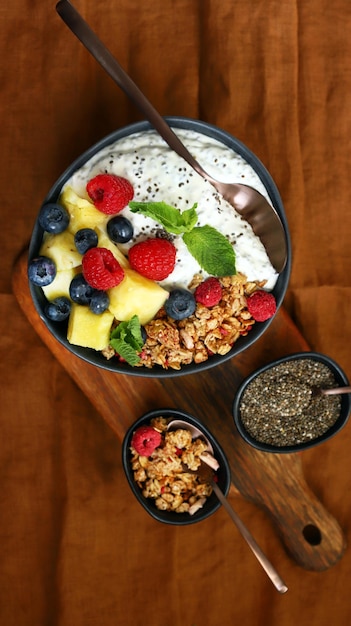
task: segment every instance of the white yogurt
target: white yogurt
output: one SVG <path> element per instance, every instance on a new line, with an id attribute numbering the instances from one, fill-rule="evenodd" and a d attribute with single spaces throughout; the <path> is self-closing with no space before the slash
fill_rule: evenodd
<path id="1" fill-rule="evenodd" d="M 250 280 L 266 281 L 265 289 L 273 289 L 278 276 L 270 261 L 263 245 L 253 232 L 251 227 L 216 191 L 213 186 L 194 171 L 189 165 L 167 146 L 163 139 L 155 131 L 150 130 L 125 137 L 106 147 L 93 157 L 67 181 L 66 186 L 71 186 L 78 195 L 87 198 L 86 183 L 97 174 L 106 172 L 126 177 L 134 187 L 134 201 L 147 201 L 164 202 L 177 208 L 181 211 L 191 208 L 197 202 L 198 226 L 208 224 L 220 231 L 232 244 L 235 250 L 237 271 L 243 273 Z M 194 156 L 209 174 L 221 181 L 246 184 L 256 189 L 270 202 L 269 196 L 260 178 L 248 163 L 239 155 L 222 143 L 195 131 L 175 129 L 176 133 Z M 177 250 L 175 270 L 160 284 L 164 287 L 170 289 L 176 286 L 187 287 L 196 273 L 201 273 L 204 278 L 208 276 L 190 253 L 180 236 L 174 236 L 173 242 Z M 132 213 L 128 207 L 123 210 L 123 215 L 133 223 L 134 231 L 134 239 L 121 247 L 126 252 L 133 243 L 153 236 L 162 226 L 144 215 Z"/>

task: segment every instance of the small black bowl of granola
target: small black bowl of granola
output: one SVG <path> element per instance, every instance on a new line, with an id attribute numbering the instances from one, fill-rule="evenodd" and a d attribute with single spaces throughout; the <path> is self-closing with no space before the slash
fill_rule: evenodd
<path id="1" fill-rule="evenodd" d="M 138 122 L 117 130 L 94 145 L 72 163 L 51 188 L 38 212 L 29 248 L 28 273 L 30 290 L 36 309 L 48 329 L 63 346 L 78 357 L 95 366 L 109 371 L 137 376 L 163 378 L 197 373 L 219 365 L 250 347 L 268 329 L 285 296 L 291 269 L 291 250 L 289 230 L 283 204 L 274 182 L 262 163 L 244 144 L 218 127 L 191 118 L 173 117 L 167 121 L 209 173 L 253 187 L 270 202 L 281 219 L 286 237 L 287 263 L 278 275 L 269 260 L 264 247 L 249 225 L 216 191 L 169 148 L 148 122 Z"/>
<path id="2" fill-rule="evenodd" d="M 243 380 L 236 393 L 233 405 L 233 415 L 236 428 L 244 440 L 250 445 L 264 452 L 279 453 L 289 453 L 303 451 L 325 442 L 339 432 L 348 421 L 351 408 L 351 394 L 320 393 L 322 389 L 329 390 L 340 387 L 349 387 L 349 382 L 347 376 L 338 364 L 329 356 L 316 352 L 308 351 L 285 356 L 260 368 Z"/>
<path id="3" fill-rule="evenodd" d="M 125 436 L 122 446 L 122 457 L 125 474 L 134 495 L 148 514 L 158 521 L 173 525 L 186 525 L 196 523 L 205 519 L 217 511 L 221 505 L 209 482 L 213 471 L 213 479 L 226 496 L 231 484 L 230 467 L 221 446 L 200 420 L 181 410 L 166 408 L 153 410 L 144 414 L 131 426 Z M 210 469 L 210 477 L 203 477 L 199 467 Z"/>

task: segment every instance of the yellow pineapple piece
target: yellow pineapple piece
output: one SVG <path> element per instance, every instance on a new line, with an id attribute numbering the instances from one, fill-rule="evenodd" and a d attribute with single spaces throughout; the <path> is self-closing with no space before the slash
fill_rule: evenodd
<path id="1" fill-rule="evenodd" d="M 98 246 L 103 247 L 109 249 L 120 264 L 124 268 L 130 267 L 129 262 L 127 258 L 118 247 L 115 243 L 112 242 L 107 233 L 104 229 L 98 226 L 95 230 L 98 236 Z"/>
<path id="2" fill-rule="evenodd" d="M 92 313 L 88 307 L 73 303 L 72 306 L 68 324 L 67 339 L 71 344 L 94 349 L 100 351 L 107 347 L 109 343 L 111 327 L 113 322 L 113 314 L 107 310 L 99 315 Z"/>
<path id="3" fill-rule="evenodd" d="M 125 276 L 121 283 L 107 292 L 110 299 L 109 309 L 118 321 L 127 321 L 131 319 L 133 315 L 137 315 L 141 324 L 145 324 L 151 320 L 163 305 L 168 296 L 168 292 L 155 282 L 142 276 L 132 269 L 125 268 Z"/>
<path id="4" fill-rule="evenodd" d="M 81 267 L 77 266 L 69 269 L 58 271 L 53 282 L 47 286 L 43 287 L 43 291 L 45 295 L 48 300 L 52 300 L 58 297 L 62 296 L 69 297 L 69 287 L 72 280 L 77 273 L 81 271 Z"/>
<path id="5" fill-rule="evenodd" d="M 73 268 L 81 265 L 82 261 L 82 255 L 77 250 L 74 241 L 74 235 L 66 229 L 64 232 L 57 234 L 48 234 L 44 235 L 43 242 L 40 250 L 40 254 L 49 257 L 55 262 L 57 271 L 59 271 Z"/>
<path id="6" fill-rule="evenodd" d="M 108 220 L 111 216 L 103 213 L 95 208 L 94 204 L 88 200 L 77 195 L 73 189 L 69 186 L 64 189 L 61 195 L 59 201 L 67 210 L 70 216 L 70 221 L 67 229 L 73 234 L 82 228 L 90 228 L 95 229 L 97 226 L 106 224 Z"/>

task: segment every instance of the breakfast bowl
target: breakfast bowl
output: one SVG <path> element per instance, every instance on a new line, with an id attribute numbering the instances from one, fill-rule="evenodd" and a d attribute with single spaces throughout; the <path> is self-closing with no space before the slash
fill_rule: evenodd
<path id="1" fill-rule="evenodd" d="M 243 380 L 236 393 L 233 404 L 233 416 L 236 428 L 246 443 L 263 452 L 276 453 L 290 453 L 303 451 L 323 443 L 338 433 L 347 423 L 351 408 L 351 393 L 334 393 L 335 389 L 349 386 L 348 378 L 339 365 L 330 357 L 321 353 L 311 351 L 292 354 L 271 362 L 253 372 Z"/>
<path id="2" fill-rule="evenodd" d="M 257 341 L 270 325 L 285 296 L 291 269 L 291 250 L 289 230 L 283 205 L 275 183 L 262 163 L 242 142 L 215 126 L 188 118 L 172 117 L 166 120 L 191 151 L 213 176 L 253 187 L 266 198 L 280 218 L 285 232 L 287 258 L 284 268 L 278 273 L 271 264 L 264 247 L 251 228 L 216 191 L 169 148 L 148 122 L 138 122 L 120 129 L 101 140 L 72 163 L 54 184 L 44 200 L 35 223 L 29 247 L 28 272 L 30 292 L 37 311 L 48 329 L 63 346 L 80 358 L 100 368 L 118 373 L 157 378 L 179 376 L 206 370 L 234 357 Z M 124 204 L 117 215 L 108 203 L 116 177 Z M 227 271 L 227 251 L 228 245 L 233 258 Z M 160 274 L 158 262 L 161 254 L 163 263 Z M 259 314 L 252 312 L 255 299 Z M 101 188 L 108 179 L 108 188 Z"/>
<path id="3" fill-rule="evenodd" d="M 188 525 L 202 521 L 217 511 L 221 505 L 217 497 L 208 484 L 205 471 L 205 480 L 199 480 L 197 472 L 199 464 L 203 467 L 213 467 L 213 478 L 224 495 L 228 493 L 231 481 L 230 467 L 221 446 L 199 419 L 181 410 L 170 408 L 162 408 L 147 412 L 142 416 L 128 429 L 122 444 L 122 460 L 126 478 L 135 497 L 148 514 L 157 521 L 173 525 Z M 203 462 L 202 458 L 209 459 Z"/>

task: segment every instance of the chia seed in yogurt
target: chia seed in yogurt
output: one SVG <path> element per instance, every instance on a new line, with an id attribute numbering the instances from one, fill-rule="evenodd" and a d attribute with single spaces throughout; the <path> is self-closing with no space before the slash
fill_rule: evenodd
<path id="1" fill-rule="evenodd" d="M 70 186 L 80 197 L 87 197 L 86 183 L 99 173 L 109 173 L 127 178 L 134 187 L 134 200 L 141 202 L 164 202 L 183 211 L 197 204 L 198 226 L 209 224 L 223 234 L 235 248 L 237 271 L 245 275 L 248 280 L 265 281 L 265 289 L 272 290 L 278 277 L 269 259 L 262 243 L 254 234 L 251 227 L 216 191 L 210 183 L 205 180 L 167 146 L 161 137 L 154 131 L 150 130 L 125 137 L 106 147 L 93 157 L 68 180 L 65 186 Z M 256 172 L 242 157 L 220 142 L 195 131 L 177 129 L 176 132 L 195 158 L 199 160 L 208 173 L 221 181 L 247 184 L 261 193 L 270 202 L 266 189 Z M 201 274 L 204 279 L 208 276 L 188 250 L 181 236 L 172 236 L 177 252 L 177 261 L 173 272 L 159 284 L 167 289 L 178 287 L 187 288 L 195 274 Z M 158 235 L 162 230 L 162 226 L 145 215 L 133 213 L 127 206 L 122 214 L 132 222 L 135 236 L 127 243 L 119 246 L 126 255 L 134 243 Z"/>

